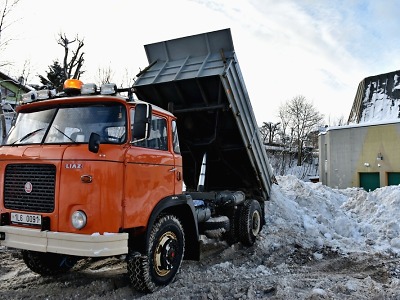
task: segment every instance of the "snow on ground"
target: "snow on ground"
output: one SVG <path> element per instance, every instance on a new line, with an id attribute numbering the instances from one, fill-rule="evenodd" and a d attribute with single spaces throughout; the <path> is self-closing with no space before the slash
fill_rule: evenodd
<path id="1" fill-rule="evenodd" d="M 129 286 L 123 261 L 115 258 L 103 260 L 85 260 L 79 263 L 71 273 L 55 278 L 45 278 L 35 274 L 25 267 L 18 252 L 11 249 L 0 249 L 0 299 L 7 299 L 190 299 L 400 299 L 400 196 L 400 186 L 384 187 L 368 193 L 358 187 L 341 190 L 332 189 L 319 183 L 304 182 L 293 176 L 278 176 L 278 185 L 273 186 L 270 200 L 266 206 L 266 224 L 255 244 L 250 249 L 238 244 L 230 246 L 223 242 L 202 238 L 202 257 L 199 262 L 185 261 L 175 281 L 168 286 L 152 294 L 145 295 L 133 291 Z"/>
<path id="2" fill-rule="evenodd" d="M 265 231 L 271 237 L 267 240 L 269 244 L 274 232 L 281 231 L 288 231 L 288 237 L 280 242 L 298 244 L 304 248 L 328 246 L 341 252 L 354 252 L 365 251 L 376 253 L 400 254 L 400 186 L 392 186 L 381 188 L 369 193 L 360 188 L 350 188 L 342 190 L 328 188 L 320 183 L 314 184 L 301 181 L 292 176 L 278 177 L 279 185 L 273 189 L 272 199 L 267 206 L 267 223 L 270 228 Z"/>

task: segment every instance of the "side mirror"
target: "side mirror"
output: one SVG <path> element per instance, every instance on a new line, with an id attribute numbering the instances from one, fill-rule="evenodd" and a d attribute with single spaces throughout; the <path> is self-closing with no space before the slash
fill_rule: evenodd
<path id="1" fill-rule="evenodd" d="M 150 133 L 150 128 L 152 113 L 152 109 L 151 105 L 143 103 L 138 103 L 135 108 L 133 131 L 132 135 L 134 140 L 142 140 L 148 138 Z"/>
<path id="2" fill-rule="evenodd" d="M 94 132 L 92 132 L 90 136 L 89 141 L 88 147 L 89 151 L 94 153 L 98 153 L 100 145 L 100 135 Z"/>

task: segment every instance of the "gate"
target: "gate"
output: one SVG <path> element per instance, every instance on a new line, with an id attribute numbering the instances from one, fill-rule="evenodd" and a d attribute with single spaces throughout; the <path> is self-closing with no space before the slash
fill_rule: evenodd
<path id="1" fill-rule="evenodd" d="M 364 188 L 367 191 L 372 191 L 380 187 L 380 177 L 378 172 L 374 173 L 359 173 L 360 185 L 360 187 Z"/>

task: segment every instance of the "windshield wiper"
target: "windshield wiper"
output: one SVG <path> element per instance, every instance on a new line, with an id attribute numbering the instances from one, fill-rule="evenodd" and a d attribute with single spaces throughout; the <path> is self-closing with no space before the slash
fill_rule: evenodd
<path id="1" fill-rule="evenodd" d="M 40 128 L 38 129 L 37 129 L 27 134 L 21 138 L 15 141 L 10 145 L 12 145 L 18 142 L 21 142 L 26 139 L 32 136 L 38 132 L 46 128 Z"/>
<path id="2" fill-rule="evenodd" d="M 67 135 L 63 132 L 57 128 L 53 126 L 51 127 L 57 130 L 57 131 L 66 137 L 71 141 L 74 143 L 76 143 L 76 141 L 71 138 L 71 137 Z"/>

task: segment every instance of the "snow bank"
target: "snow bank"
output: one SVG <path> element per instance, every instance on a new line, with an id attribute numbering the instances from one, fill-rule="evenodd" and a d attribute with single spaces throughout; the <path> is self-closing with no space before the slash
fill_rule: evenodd
<path id="1" fill-rule="evenodd" d="M 266 237 L 262 239 L 263 247 L 271 249 L 277 249 L 286 245 L 296 245 L 303 248 L 317 248 L 330 247 L 344 253 L 366 251 L 384 253 L 400 253 L 400 226 L 398 220 L 400 220 L 400 186 L 392 186 L 381 188 L 369 193 L 359 188 L 350 188 L 342 190 L 333 189 L 318 183 L 303 182 L 294 176 L 282 176 L 277 178 L 279 185 L 274 185 L 272 189 L 271 198 L 266 205 L 266 225 L 261 235 Z"/>

